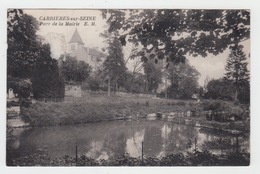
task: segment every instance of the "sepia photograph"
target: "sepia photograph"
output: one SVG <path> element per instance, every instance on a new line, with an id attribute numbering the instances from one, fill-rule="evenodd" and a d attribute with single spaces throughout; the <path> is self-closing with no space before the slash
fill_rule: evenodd
<path id="1" fill-rule="evenodd" d="M 251 162 L 250 132 L 250 69 L 250 9 L 66 9 L 8 8 L 7 12 L 6 101 L 6 166 L 115 166 L 249 166 Z"/>

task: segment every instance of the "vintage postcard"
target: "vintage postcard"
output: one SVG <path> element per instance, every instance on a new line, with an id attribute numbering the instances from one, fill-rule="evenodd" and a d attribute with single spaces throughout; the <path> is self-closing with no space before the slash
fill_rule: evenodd
<path id="1" fill-rule="evenodd" d="M 7 79 L 6 100 L 7 104 L 6 123 L 6 166 L 12 166 L 250 166 L 250 10 L 246 9 L 99 9 L 24 9 L 8 8 L 7 13 Z"/>

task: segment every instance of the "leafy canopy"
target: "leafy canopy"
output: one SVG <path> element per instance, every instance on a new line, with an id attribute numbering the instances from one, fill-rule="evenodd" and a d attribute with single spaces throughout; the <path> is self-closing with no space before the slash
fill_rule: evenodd
<path id="1" fill-rule="evenodd" d="M 145 89 L 149 92 L 152 92 L 157 90 L 159 86 L 160 83 L 162 83 L 162 74 L 161 67 L 159 64 L 155 64 L 152 60 L 149 60 L 143 63 L 143 65 L 144 72 L 146 79 L 147 85 L 147 89 Z"/>
<path id="2" fill-rule="evenodd" d="M 222 52 L 231 45 L 242 41 L 249 38 L 250 28 L 250 12 L 247 10 L 169 10 L 159 9 L 157 10 L 102 10 L 104 19 L 105 17 L 109 26 L 108 32 L 121 31 L 120 39 L 122 44 L 125 45 L 130 42 L 134 43 L 136 46 L 141 45 L 145 48 L 139 51 L 139 55 L 145 60 L 149 58 L 154 58 L 156 54 L 159 59 L 166 59 L 167 61 L 180 62 L 184 62 L 186 53 L 195 56 L 202 55 L 200 56 L 206 57 L 209 52 L 216 55 Z"/>
<path id="3" fill-rule="evenodd" d="M 122 47 L 121 43 L 120 42 L 117 37 L 110 37 L 112 38 L 108 38 L 107 43 L 108 41 L 108 55 L 106 59 L 103 63 L 104 71 L 109 73 L 111 80 L 115 82 L 115 83 L 119 82 L 124 81 L 124 76 L 125 78 L 127 67 L 126 69 L 124 58 Z"/>
<path id="4" fill-rule="evenodd" d="M 83 61 L 79 61 L 74 57 L 67 56 L 61 55 L 60 60 L 60 66 L 62 74 L 66 82 L 68 83 L 72 82 L 73 83 L 81 83 L 86 80 L 89 77 L 92 70 L 92 67 L 88 64 Z M 66 60 L 63 60 L 64 59 Z"/>
<path id="5" fill-rule="evenodd" d="M 7 37 L 8 37 L 7 41 L 8 45 L 7 54 L 7 73 L 12 76 L 26 78 L 32 75 L 35 68 L 35 64 L 40 55 L 40 51 L 42 47 L 42 45 L 39 39 L 36 34 L 39 26 L 37 20 L 31 16 L 24 14 L 22 10 L 15 10 L 17 9 L 12 10 L 8 10 L 7 31 Z"/>
<path id="6" fill-rule="evenodd" d="M 51 97 L 60 98 L 64 98 L 64 86 L 62 78 L 60 76 L 56 60 L 51 57 L 50 46 L 47 44 L 42 43 L 42 40 L 36 33 L 39 28 L 39 24 L 37 20 L 33 17 L 29 15 L 23 13 L 23 11 L 19 9 L 9 9 L 7 12 L 7 42 L 8 46 L 7 53 L 7 74 L 9 78 L 8 80 L 13 78 L 17 81 L 21 81 L 24 80 L 32 82 L 32 87 L 33 93 L 35 98 L 53 98 Z M 26 90 L 30 91 L 32 89 L 28 85 L 29 83 L 26 84 L 22 83 L 17 83 L 21 87 L 17 87 L 19 96 L 26 98 L 30 95 L 24 92 Z"/>
<path id="7" fill-rule="evenodd" d="M 200 73 L 194 68 L 196 67 L 191 66 L 187 60 L 185 63 L 175 64 L 171 63 L 167 69 L 166 70 L 166 76 L 169 80 L 171 84 L 168 89 L 167 89 L 169 93 L 169 97 L 175 98 L 186 99 L 192 98 L 192 95 L 198 92 L 198 87 L 199 87 L 198 83 L 198 79 L 200 75 Z"/>

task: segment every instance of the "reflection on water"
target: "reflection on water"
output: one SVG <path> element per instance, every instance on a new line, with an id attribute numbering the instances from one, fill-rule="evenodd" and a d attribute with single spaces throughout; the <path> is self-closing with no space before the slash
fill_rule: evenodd
<path id="1" fill-rule="evenodd" d="M 29 155 L 40 149 L 46 150 L 48 154 L 51 158 L 54 158 L 67 155 L 71 156 L 75 156 L 75 146 L 78 146 L 78 154 L 87 156 L 96 159 L 106 159 L 110 157 L 122 155 L 126 153 L 133 157 L 140 157 L 142 150 L 142 142 L 144 147 L 143 151 L 146 156 L 161 156 L 194 150 L 196 144 L 196 147 L 201 150 L 208 150 L 214 153 L 224 153 L 232 149 L 237 150 L 237 148 L 249 151 L 249 136 L 240 136 L 238 137 L 218 132 L 214 130 L 205 129 L 168 122 L 156 120 L 154 121 L 140 120 L 138 121 L 119 121 L 83 124 L 68 126 L 59 126 L 44 128 L 35 128 L 27 130 L 17 129 L 12 133 L 16 138 L 10 146 L 13 150 L 11 150 L 12 156 L 21 157 Z"/>
<path id="2" fill-rule="evenodd" d="M 145 129 L 135 132 L 133 136 L 128 139 L 127 138 L 126 147 L 126 153 L 130 154 L 133 157 L 139 157 L 141 154 L 142 147 L 141 146 L 142 141 L 143 143 L 144 137 Z"/>

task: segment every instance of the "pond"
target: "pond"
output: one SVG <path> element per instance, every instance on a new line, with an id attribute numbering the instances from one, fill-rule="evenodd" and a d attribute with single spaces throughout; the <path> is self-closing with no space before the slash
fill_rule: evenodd
<path id="1" fill-rule="evenodd" d="M 182 125 L 176 123 L 159 120 L 144 120 L 132 121 L 117 121 L 90 123 L 85 124 L 71 125 L 56 126 L 44 128 L 16 129 L 11 133 L 16 137 L 8 146 L 9 150 L 9 155 L 16 158 L 28 156 L 39 150 L 44 150 L 50 158 L 55 158 L 67 155 L 71 156 L 75 156 L 75 148 L 77 145 L 78 155 L 85 155 L 94 159 L 105 159 L 125 154 L 126 153 L 133 157 L 140 157 L 142 153 L 142 141 L 143 143 L 143 152 L 145 156 L 154 156 L 158 157 L 183 152 L 191 151 L 195 149 L 195 147 L 200 150 L 208 150 L 216 154 L 225 153 L 237 149 L 249 151 L 249 135 L 243 135 L 237 136 L 214 130 Z"/>

